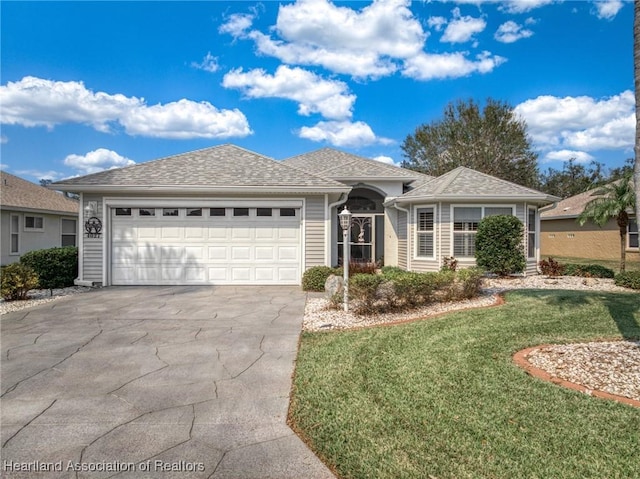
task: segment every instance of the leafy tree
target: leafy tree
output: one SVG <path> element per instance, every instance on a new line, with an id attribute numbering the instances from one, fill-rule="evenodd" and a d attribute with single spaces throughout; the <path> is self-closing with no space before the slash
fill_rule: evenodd
<path id="1" fill-rule="evenodd" d="M 52 183 L 52 179 L 40 179 L 39 181 L 41 186 L 46 187 Z"/>
<path id="2" fill-rule="evenodd" d="M 580 225 L 584 225 L 589 219 L 601 227 L 605 225 L 611 218 L 614 218 L 619 228 L 621 257 L 620 264 L 620 271 L 625 272 L 626 254 L 626 237 L 629 220 L 628 210 L 633 210 L 636 206 L 636 198 L 632 178 L 629 176 L 617 181 L 606 185 L 596 190 L 593 194 L 594 198 L 588 202 L 580 216 L 577 219 Z"/>
<path id="3" fill-rule="evenodd" d="M 596 161 L 592 161 L 588 167 L 577 162 L 574 157 L 563 164 L 562 170 L 558 170 L 551 168 L 541 175 L 541 189 L 547 193 L 563 198 L 566 198 L 589 190 L 604 183 L 607 180 L 603 173 L 603 165 Z"/>
<path id="4" fill-rule="evenodd" d="M 610 169 L 609 176 L 607 182 L 615 181 L 620 179 L 626 176 L 630 176 L 633 174 L 634 164 L 634 158 L 627 158 L 625 161 L 623 166 Z"/>
<path id="5" fill-rule="evenodd" d="M 441 175 L 459 166 L 465 166 L 525 186 L 535 188 L 539 187 L 538 180 L 537 155 L 533 150 L 526 131 L 526 124 L 524 120 L 516 116 L 512 107 L 507 103 L 489 98 L 483 108 L 471 99 L 448 104 L 444 110 L 442 119 L 418 126 L 413 135 L 408 135 L 401 146 L 407 159 L 402 163 L 404 167 L 435 176 Z"/>
<path id="6" fill-rule="evenodd" d="M 526 266 L 523 242 L 524 228 L 523 224 L 517 217 L 510 215 L 496 215 L 483 218 L 479 223 L 475 241 L 476 251 L 475 255 L 477 265 L 492 273 L 502 276 L 523 272 Z"/>

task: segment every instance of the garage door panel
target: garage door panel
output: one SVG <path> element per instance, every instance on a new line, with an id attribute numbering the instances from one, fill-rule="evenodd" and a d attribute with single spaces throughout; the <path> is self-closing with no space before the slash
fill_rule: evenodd
<path id="1" fill-rule="evenodd" d="M 231 246 L 231 256 L 230 258 L 232 261 L 237 260 L 247 260 L 251 259 L 251 247 L 247 246 Z"/>
<path id="2" fill-rule="evenodd" d="M 170 246 L 161 246 L 160 249 L 161 254 L 160 255 L 160 261 L 171 261 L 182 260 L 185 255 L 185 251 L 183 246 L 177 246 L 174 245 Z"/>
<path id="3" fill-rule="evenodd" d="M 160 239 L 182 239 L 182 232 L 183 228 L 177 227 L 165 227 L 160 228 Z"/>
<path id="4" fill-rule="evenodd" d="M 278 249 L 278 260 L 283 260 L 298 261 L 298 253 L 299 249 L 294 246 L 279 246 Z"/>
<path id="5" fill-rule="evenodd" d="M 139 216 L 134 206 L 132 216 L 113 216 L 111 227 L 111 284 L 284 284 L 298 284 L 300 280 L 301 259 L 300 228 L 299 219 L 272 217 L 256 217 L 256 211 L 251 211 L 250 217 L 210 217 L 194 218 L 185 217 L 183 212 L 171 218 Z"/>
<path id="6" fill-rule="evenodd" d="M 228 256 L 228 248 L 225 246 L 208 246 L 208 260 L 227 260 Z"/>
<path id="7" fill-rule="evenodd" d="M 231 280 L 238 282 L 247 282 L 251 280 L 251 267 L 231 267 Z"/>
<path id="8" fill-rule="evenodd" d="M 259 261 L 259 260 L 263 260 L 272 261 L 275 259 L 275 250 L 274 252 L 275 247 L 271 246 L 255 246 L 255 259 Z"/>
<path id="9" fill-rule="evenodd" d="M 255 280 L 258 282 L 273 282 L 275 278 L 275 273 L 274 268 L 270 267 L 255 267 Z"/>

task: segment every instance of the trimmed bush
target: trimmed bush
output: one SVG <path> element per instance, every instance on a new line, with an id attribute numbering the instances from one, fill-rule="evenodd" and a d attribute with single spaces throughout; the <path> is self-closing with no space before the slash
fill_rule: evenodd
<path id="1" fill-rule="evenodd" d="M 599 278 L 614 278 L 615 274 L 613 270 L 597 264 L 580 264 L 568 263 L 564 265 L 564 274 L 568 276 L 575 276 Z"/>
<path id="2" fill-rule="evenodd" d="M 38 274 L 40 287 L 46 289 L 61 288 L 74 285 L 74 279 L 78 277 L 78 248 L 73 246 L 55 248 L 32 251 L 22 255 L 20 262 L 25 265 L 30 267 Z"/>
<path id="3" fill-rule="evenodd" d="M 620 273 L 615 276 L 615 284 L 619 286 L 633 289 L 640 290 L 640 271 L 627 271 L 629 272 Z"/>
<path id="4" fill-rule="evenodd" d="M 475 256 L 477 265 L 492 273 L 502 276 L 523 272 L 526 265 L 523 243 L 523 236 L 524 228 L 522 222 L 514 216 L 508 215 L 496 215 L 483 218 L 479 224 L 475 240 L 476 252 Z"/>
<path id="5" fill-rule="evenodd" d="M 359 314 L 364 314 L 373 312 L 379 310 L 381 305 L 376 305 L 378 286 L 384 281 L 383 277 L 379 275 L 358 273 L 351 277 L 349 281 L 349 297 L 352 302 L 353 311 Z M 381 308 L 384 309 L 384 304 Z"/>
<path id="6" fill-rule="evenodd" d="M 15 263 L 2 267 L 0 271 L 0 293 L 4 299 L 8 301 L 17 300 L 23 300 L 27 299 L 27 293 L 38 286 L 39 280 L 37 273 L 30 267 L 20 263 Z"/>
<path id="7" fill-rule="evenodd" d="M 335 268 L 324 266 L 316 266 L 308 269 L 304 272 L 302 279 L 302 287 L 304 291 L 324 292 L 325 283 L 328 277 L 333 274 L 338 275 L 343 274 Z"/>
<path id="8" fill-rule="evenodd" d="M 484 275 L 484 271 L 480 268 L 475 267 L 459 270 L 456 274 L 456 282 L 459 286 L 459 299 L 470 299 L 479 295 L 482 283 L 482 279 Z"/>
<path id="9" fill-rule="evenodd" d="M 385 266 L 381 268 L 381 273 L 386 277 L 391 277 L 395 275 L 400 274 L 406 273 L 406 270 L 396 266 Z"/>
<path id="10" fill-rule="evenodd" d="M 394 297 L 395 302 L 394 307 L 413 307 L 427 304 L 433 301 L 433 296 L 434 292 L 439 285 L 439 273 L 426 273 L 406 272 L 406 271 L 401 274 L 395 274 L 390 279 L 393 284 L 395 294 Z"/>
<path id="11" fill-rule="evenodd" d="M 556 261 L 551 257 L 546 260 L 541 260 L 538 264 L 541 273 L 547 276 L 551 277 L 555 277 L 564 275 L 565 266 Z"/>

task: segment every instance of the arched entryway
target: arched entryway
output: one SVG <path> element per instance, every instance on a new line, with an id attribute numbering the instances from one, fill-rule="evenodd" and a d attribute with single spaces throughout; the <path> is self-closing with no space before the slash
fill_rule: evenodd
<path id="1" fill-rule="evenodd" d="M 348 197 L 346 204 L 348 210 L 352 213 L 350 249 L 351 253 L 351 261 L 364 263 L 375 262 L 382 264 L 384 260 L 384 202 L 385 198 L 380 192 L 365 186 L 355 186 Z M 342 264 L 343 252 L 343 231 L 338 227 L 338 255 L 339 263 Z"/>

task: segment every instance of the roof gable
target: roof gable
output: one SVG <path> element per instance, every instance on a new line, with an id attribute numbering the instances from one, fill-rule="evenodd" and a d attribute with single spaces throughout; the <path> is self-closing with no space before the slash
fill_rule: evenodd
<path id="1" fill-rule="evenodd" d="M 78 215 L 78 202 L 63 195 L 57 192 L 5 172 L 0 172 L 0 206 L 4 209 L 8 209 L 15 208 L 48 211 L 70 215 Z"/>
<path id="2" fill-rule="evenodd" d="M 108 170 L 55 183 L 56 186 L 63 186 L 70 190 L 75 184 L 79 187 L 132 187 L 179 188 L 212 188 L 304 188 L 345 188 L 340 183 L 305 172 L 259 154 L 231 144 L 227 144 L 181 154 L 117 169 Z"/>
<path id="3" fill-rule="evenodd" d="M 415 198 L 467 198 L 499 198 L 504 197 L 527 198 L 553 201 L 553 197 L 542 192 L 513 183 L 466 167 L 461 166 L 424 184 L 405 194 L 402 198 L 410 199 Z"/>
<path id="4" fill-rule="evenodd" d="M 587 204 L 594 199 L 602 195 L 597 194 L 601 190 L 601 186 L 600 186 L 564 199 L 540 211 L 540 219 L 574 218 L 578 217 L 584 210 Z"/>
<path id="5" fill-rule="evenodd" d="M 365 179 L 397 179 L 407 182 L 424 178 L 427 175 L 399 167 L 390 165 L 349 153 L 327 147 L 283 160 L 285 164 L 308 171 L 315 174 L 334 179 L 360 178 Z"/>

